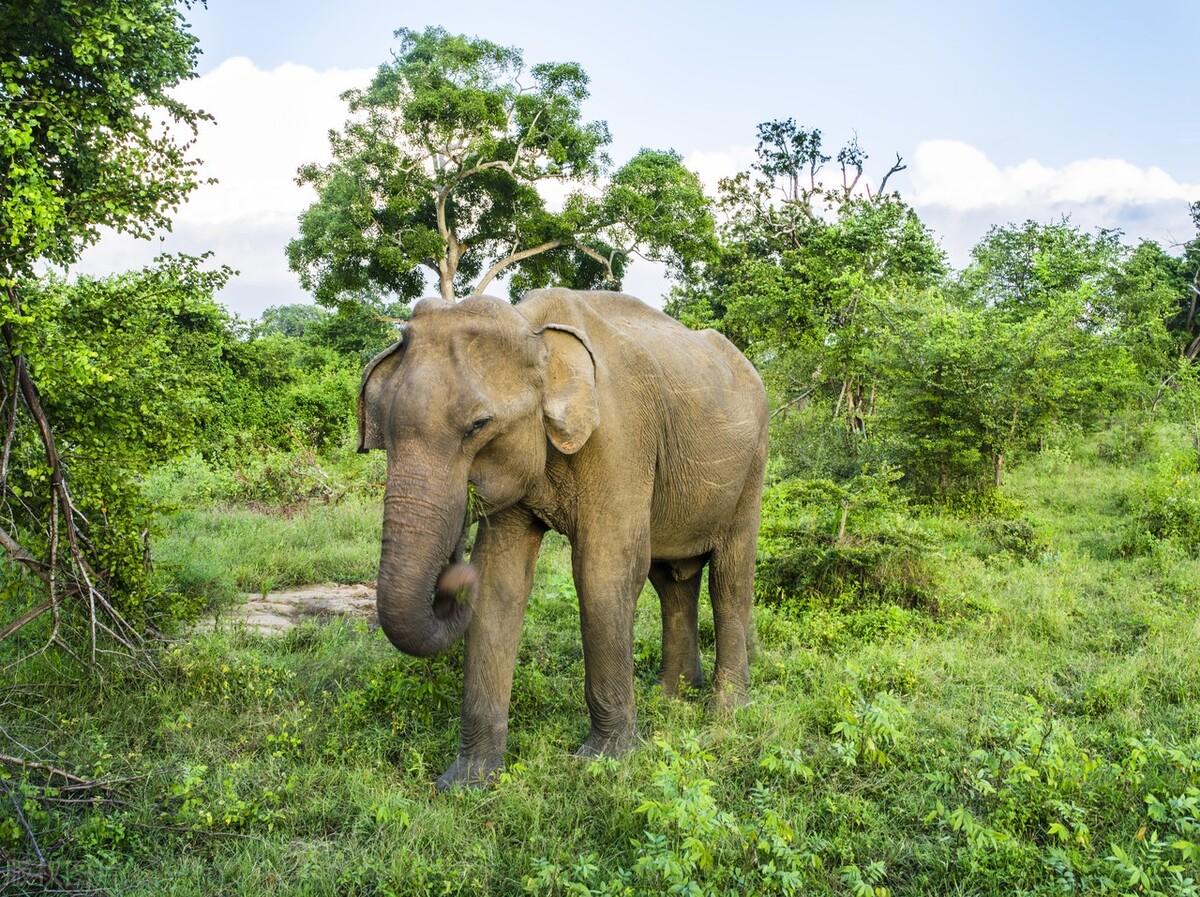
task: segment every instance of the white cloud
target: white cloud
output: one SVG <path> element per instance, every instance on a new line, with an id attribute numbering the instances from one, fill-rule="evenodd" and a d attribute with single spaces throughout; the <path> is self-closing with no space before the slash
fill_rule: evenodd
<path id="1" fill-rule="evenodd" d="M 1200 196 L 1200 185 L 1180 183 L 1159 167 L 1141 168 L 1121 159 L 1097 158 L 1074 161 L 1060 168 L 1047 167 L 1033 158 L 1006 169 L 996 165 L 978 148 L 957 140 L 928 140 L 917 145 L 909 175 L 913 186 L 912 200 L 917 205 L 937 205 L 961 211 L 995 207 L 1104 202 L 1117 205 L 1146 204 L 1175 201 L 1186 202 Z"/>
<path id="2" fill-rule="evenodd" d="M 83 273 L 109 273 L 145 264 L 161 251 L 214 252 L 216 262 L 230 265 L 241 272 L 221 298 L 238 313 L 253 315 L 269 305 L 306 299 L 285 261 L 284 246 L 296 232 L 296 217 L 314 199 L 310 189 L 298 186 L 293 179 L 300 164 L 329 159 L 327 131 L 340 126 L 348 116 L 340 94 L 349 88 L 366 85 L 373 71 L 332 69 L 321 71 L 289 63 L 270 70 L 260 69 L 248 58 L 235 57 L 177 89 L 177 98 L 214 116 L 215 122 L 202 126 L 194 153 L 204 161 L 203 175 L 216 178 L 219 183 L 199 187 L 175 217 L 173 232 L 158 240 L 140 241 L 121 235 L 107 235 L 73 270 Z"/>
<path id="3" fill-rule="evenodd" d="M 908 196 L 924 220 L 938 233 L 953 263 L 964 264 L 972 246 L 991 225 L 1030 219 L 1049 222 L 1067 215 L 1074 224 L 1088 230 L 1101 227 L 1122 229 L 1130 240 L 1151 239 L 1169 247 L 1193 235 L 1186 204 L 1200 198 L 1200 185 L 1180 182 L 1158 166 L 1140 167 L 1122 159 L 1096 158 L 1073 161 L 1055 169 L 1032 159 L 1004 168 L 992 162 L 982 150 L 961 141 L 928 140 L 917 145 L 909 172 L 912 189 Z"/>
<path id="4" fill-rule="evenodd" d="M 285 260 L 284 247 L 297 231 L 296 218 L 313 198 L 310 190 L 294 184 L 298 166 L 328 159 L 327 131 L 342 124 L 348 114 L 340 93 L 368 82 L 372 70 L 316 69 L 289 63 L 267 71 L 238 56 L 178 88 L 178 98 L 215 116 L 216 122 L 202 126 L 195 152 L 205 162 L 204 173 L 219 183 L 200 187 L 176 216 L 173 232 L 148 242 L 111 234 L 85 254 L 75 271 L 102 274 L 147 264 L 159 251 L 215 252 L 215 260 L 241 271 L 221 297 L 234 311 L 255 315 L 268 305 L 308 300 Z M 1181 183 L 1159 167 L 1142 168 L 1121 159 L 1086 159 L 1055 168 L 1031 159 L 1009 168 L 994 164 L 981 149 L 957 140 L 929 140 L 916 145 L 909 169 L 894 182 L 938 235 L 954 263 L 965 263 L 970 248 L 990 225 L 1029 218 L 1048 220 L 1068 214 L 1080 227 L 1121 227 L 1131 239 L 1147 238 L 1170 244 L 1192 236 L 1185 202 L 1200 198 L 1200 185 Z M 752 146 L 734 144 L 722 149 L 697 150 L 685 154 L 684 163 L 698 173 L 708 192 L 715 194 L 719 179 L 747 169 L 755 158 Z M 638 260 L 631 266 L 625 288 L 658 305 L 669 285 L 663 267 Z M 552 205 L 560 204 L 570 185 L 556 185 L 546 191 Z M 831 164 L 826 177 L 837 175 Z"/>
<path id="5" fill-rule="evenodd" d="M 1027 220 L 1051 221 L 1067 216 L 1078 226 L 1088 230 L 1100 227 L 1122 229 L 1130 240 L 1151 239 L 1170 247 L 1194 235 L 1186 203 L 1200 199 L 1200 185 L 1180 182 L 1158 166 L 1142 168 L 1124 160 L 1099 158 L 1074 161 L 1056 169 L 1032 159 L 1007 168 L 994 164 L 983 151 L 961 140 L 930 140 L 919 143 L 908 161 L 909 168 L 892 181 L 935 233 L 953 263 L 960 266 L 968 260 L 970 249 L 992 225 Z M 714 192 L 718 181 L 748 167 L 753 160 L 752 148 L 735 144 L 723 150 L 698 151 L 685 155 L 685 163 L 699 174 L 707 189 Z M 824 173 L 828 182 L 837 175 L 831 164 Z"/>

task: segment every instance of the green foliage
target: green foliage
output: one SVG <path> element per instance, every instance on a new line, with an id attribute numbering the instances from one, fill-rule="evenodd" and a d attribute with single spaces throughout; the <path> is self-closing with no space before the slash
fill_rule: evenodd
<path id="1" fill-rule="evenodd" d="M 60 453 L 76 506 L 88 520 L 93 565 L 106 582 L 121 613 L 136 624 L 159 623 L 198 609 L 159 588 L 146 561 L 152 512 L 140 493 L 137 480 L 153 465 L 199 443 L 220 413 L 218 390 L 224 376 L 222 357 L 227 338 L 227 316 L 213 297 L 229 276 L 228 269 L 205 270 L 197 258 L 163 257 L 153 268 L 109 278 L 49 279 L 25 285 L 25 314 L 12 327 L 13 339 L 39 385 L 42 402 L 57 431 Z M 47 545 L 44 524 L 51 514 L 51 472 L 34 422 L 22 420 L 17 423 L 6 487 L 15 499 L 8 506 L 13 534 L 38 551 Z"/>
<path id="2" fill-rule="evenodd" d="M 136 0 L 118 5 L 59 0 L 37 0 L 0 7 L 0 289 L 0 325 L 6 350 L 0 374 L 5 387 L 5 449 L 0 481 L 6 552 L 39 582 L 36 588 L 6 568 L 2 573 L 16 585 L 4 610 L 22 610 L 34 603 L 55 618 L 50 639 L 66 645 L 64 633 L 82 619 L 89 660 L 96 661 L 99 630 L 127 648 L 151 619 L 178 611 L 149 587 L 142 510 L 128 475 L 189 428 L 194 408 L 170 406 L 186 388 L 177 374 L 162 384 L 138 380 L 138 368 L 105 353 L 127 351 L 166 375 L 157 355 L 167 344 L 193 348 L 183 331 L 209 329 L 214 314 L 202 309 L 195 321 L 181 294 L 211 292 L 229 273 L 199 274 L 192 260 L 164 264 L 162 275 L 132 275 L 132 280 L 165 281 L 165 327 L 156 327 L 146 301 L 131 300 L 132 309 L 113 308 L 112 295 L 92 281 L 77 287 L 82 306 L 99 320 L 83 319 L 54 285 L 29 298 L 24 295 L 40 265 L 68 265 L 107 228 L 144 237 L 169 224 L 169 215 L 198 183 L 197 161 L 188 158 L 191 137 L 205 116 L 174 99 L 169 92 L 193 75 L 199 50 L 175 0 Z M 58 431 L 57 410 L 70 416 L 67 439 Z M 80 331 L 100 338 L 98 348 L 85 345 Z M 71 467 L 83 470 L 81 483 L 70 483 Z M 108 478 L 100 475 L 101 464 L 112 465 Z M 182 427 L 172 425 L 174 413 L 184 418 Z M 63 603 L 73 612 L 63 625 Z M 125 374 L 133 388 L 123 393 Z"/>
<path id="3" fill-rule="evenodd" d="M 169 224 L 169 214 L 198 183 L 197 163 L 186 156 L 190 144 L 177 142 L 176 133 L 155 123 L 163 118 L 193 133 L 204 116 L 173 99 L 168 91 L 193 76 L 199 49 L 175 0 L 136 0 L 118 5 L 58 0 L 6 3 L 0 11 L 0 256 L 0 277 L 8 287 L 16 276 L 29 276 L 40 259 L 63 265 L 74 261 L 83 247 L 97 240 L 101 226 L 145 236 Z"/>
<path id="4" fill-rule="evenodd" d="M 1019 518 L 990 516 L 981 521 L 978 527 L 980 534 L 990 545 L 993 553 L 1003 552 L 1020 559 L 1034 559 L 1045 549 L 1045 541 L 1034 526 L 1027 519 Z"/>
<path id="5" fill-rule="evenodd" d="M 674 292 L 666 310 L 690 326 L 716 327 L 756 361 L 773 392 L 787 408 L 802 402 L 828 406 L 833 420 L 862 435 L 873 412 L 879 334 L 888 324 L 888 311 L 898 293 L 928 287 L 942 278 L 946 262 L 934 239 L 913 211 L 893 193 L 857 190 L 866 156 L 853 140 L 838 153 L 842 184 L 833 187 L 821 179 L 826 162 L 820 130 L 807 131 L 790 120 L 760 124 L 757 160 L 752 169 L 722 182 L 719 203 L 723 218 L 716 257 Z"/>
<path id="6" fill-rule="evenodd" d="M 1194 555 L 1200 552 L 1200 472 L 1197 468 L 1196 457 L 1190 454 L 1168 456 L 1159 462 L 1156 469 L 1140 477 L 1124 495 L 1122 501 L 1127 515 L 1122 546 L 1123 550 L 1131 554 L 1145 554 L 1160 546 L 1169 545 Z"/>
<path id="7" fill-rule="evenodd" d="M 567 866 L 541 858 L 533 861 L 534 872 L 523 879 L 526 894 L 630 895 L 643 893 L 768 895 L 804 893 L 804 886 L 823 871 L 822 851 L 827 847 L 820 839 L 802 836 L 772 805 L 777 796 L 764 784 L 756 782 L 743 813 L 723 809 L 714 794 L 717 784 L 710 776 L 714 757 L 692 734 L 676 744 L 662 737 L 655 740 L 657 759 L 649 786 L 636 795 L 638 815 L 646 827 L 632 845 L 636 861 L 630 866 L 611 866 L 592 853 Z M 882 869 L 871 872 L 874 878 L 882 878 Z"/>
<path id="8" fill-rule="evenodd" d="M 1185 378 L 1171 357 L 1183 348 L 1193 358 L 1192 335 L 1199 319 L 1188 282 L 1189 267 L 1151 242 L 1126 248 L 1115 231 L 1086 234 L 1067 222 L 995 226 L 974 249 L 967 269 L 952 277 L 931 234 L 895 192 L 875 190 L 862 178 L 867 155 L 853 140 L 839 151 L 840 183 L 825 175 L 832 156 L 823 150 L 822 134 L 786 120 L 760 124 L 756 161 L 749 170 L 722 182 L 717 255 L 676 289 L 667 310 L 690 326 L 719 328 L 756 361 L 782 416 L 774 429 L 776 448 L 788 473 L 844 480 L 884 461 L 904 472 L 904 486 L 921 499 L 960 501 L 967 495 L 979 496 L 1002 485 L 1005 469 L 1062 432 L 1095 432 L 1125 408 L 1158 404 L 1167 383 Z"/>
<path id="9" fill-rule="evenodd" d="M 830 480 L 785 480 L 768 488 L 764 496 L 756 586 L 759 601 L 807 604 L 813 612 L 832 603 L 843 611 L 853 609 L 867 611 L 882 603 L 905 609 L 937 607 L 937 582 L 932 563 L 933 543 L 918 521 L 909 515 L 903 495 L 896 488 L 897 473 L 886 468 L 873 475 L 862 475 L 842 485 Z M 866 617 L 858 622 L 870 626 Z"/>
<path id="10" fill-rule="evenodd" d="M 576 63 L 540 63 L 526 70 L 519 50 L 433 28 L 422 31 L 398 30 L 399 47 L 367 89 L 345 94 L 353 119 L 331 137 L 333 161 L 301 167 L 299 180 L 316 188 L 319 199 L 301 216 L 300 235 L 287 246 L 290 264 L 321 304 L 333 305 L 376 294 L 410 300 L 424 292 L 424 269 L 437 278 L 443 299 L 483 290 L 499 273 L 512 273 L 513 292 L 553 283 L 585 287 L 617 282 L 634 250 L 683 270 L 709 249 L 713 224 L 699 182 L 674 153 L 644 150 L 614 173 L 599 198 L 578 188 L 567 197 L 561 211 L 551 211 L 536 186 L 546 180 L 563 180 L 577 188 L 590 185 L 607 166 L 608 129 L 602 122 L 584 122 L 581 107 L 588 94 L 588 77 Z"/>
<path id="11" fill-rule="evenodd" d="M 951 834 L 957 843 L 954 859 L 966 880 L 976 885 L 1002 877 L 1013 888 L 1033 888 L 1048 877 L 1059 890 L 1099 893 L 1190 895 L 1197 893 L 1196 875 L 1200 872 L 1195 840 L 1200 830 L 1200 787 L 1200 744 L 1167 745 L 1153 738 L 1130 738 L 1118 759 L 1107 759 L 1080 748 L 1068 725 L 1052 719 L 1037 701 L 1027 697 L 1023 715 L 990 724 L 982 735 L 982 744 L 952 776 L 940 771 L 927 776 L 937 797 L 926 820 Z M 1098 844 L 1091 824 L 1109 808 L 1124 804 L 1132 796 L 1145 808 L 1130 839 Z"/>
<path id="12" fill-rule="evenodd" d="M 893 761 L 888 751 L 896 751 L 903 739 L 903 730 L 908 718 L 906 710 L 893 694 L 882 692 L 869 697 L 865 696 L 855 687 L 843 688 L 839 698 L 838 721 L 830 730 L 835 739 L 833 750 L 845 766 L 856 766 L 861 762 L 869 765 L 886 766 Z"/>

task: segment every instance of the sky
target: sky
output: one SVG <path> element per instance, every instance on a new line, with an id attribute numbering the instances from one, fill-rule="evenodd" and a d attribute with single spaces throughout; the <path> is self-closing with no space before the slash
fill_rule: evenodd
<path id="1" fill-rule="evenodd" d="M 99 275 L 145 264 L 161 251 L 204 252 L 241 272 L 220 297 L 235 312 L 249 318 L 271 305 L 310 301 L 287 266 L 283 251 L 313 194 L 293 182 L 298 165 L 328 159 L 327 133 L 347 118 L 340 92 L 366 83 L 394 46 L 395 28 L 434 25 L 522 48 L 526 62 L 577 60 L 592 79 L 586 117 L 607 121 L 613 137 L 610 154 L 618 165 L 642 147 L 675 148 L 710 187 L 751 162 L 757 122 L 788 117 L 823 131 L 828 152 L 854 133 L 870 155 L 866 172 L 877 180 L 899 152 L 909 167 L 891 182 L 920 213 L 956 266 L 966 263 L 970 248 L 993 224 L 1067 217 L 1084 228 L 1120 227 L 1130 241 L 1153 239 L 1169 247 L 1193 236 L 1186 203 L 1200 198 L 1200 118 L 1195 109 L 1195 48 L 1200 42 L 1200 3 L 1189 0 L 1144 3 L 1073 0 L 819 4 L 800 2 L 717 3 L 611 0 L 603 5 L 556 2 L 422 4 L 371 0 L 211 0 L 188 13 L 203 52 L 197 77 L 176 90 L 179 97 L 216 117 L 201 131 L 196 152 L 217 184 L 199 188 L 177 215 L 172 233 L 148 242 L 107 234 L 72 270 Z M 637 261 L 624 282 L 626 290 L 659 305 L 669 284 L 657 267 Z"/>

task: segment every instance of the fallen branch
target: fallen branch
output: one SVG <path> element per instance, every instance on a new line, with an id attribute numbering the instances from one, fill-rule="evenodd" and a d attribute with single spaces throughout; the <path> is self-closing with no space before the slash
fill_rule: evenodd
<path id="1" fill-rule="evenodd" d="M 0 763 L 13 767 L 37 770 L 46 773 L 51 776 L 58 776 L 75 786 L 93 788 L 101 790 L 109 790 L 110 786 L 106 783 L 90 781 L 61 769 L 41 762 L 0 754 Z"/>
<path id="2" fill-rule="evenodd" d="M 0 641 L 4 640 L 53 609 L 55 603 L 49 600 L 31 609 L 0 629 Z"/>
<path id="3" fill-rule="evenodd" d="M 36 870 L 32 875 L 26 874 L 38 883 L 54 884 L 54 875 L 42 850 L 37 838 L 24 813 L 21 803 L 16 794 L 7 782 L 0 780 L 0 784 L 9 798 L 15 812 L 16 817 L 37 860 Z"/>

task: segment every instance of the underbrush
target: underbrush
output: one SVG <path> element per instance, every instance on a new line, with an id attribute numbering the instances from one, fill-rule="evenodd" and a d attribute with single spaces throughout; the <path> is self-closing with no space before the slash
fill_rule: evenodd
<path id="1" fill-rule="evenodd" d="M 894 485 L 895 477 L 887 470 L 875 476 L 859 476 L 847 484 L 821 479 L 786 479 L 769 487 L 764 496 L 755 597 L 758 604 L 777 605 L 804 624 L 804 643 L 835 649 L 849 639 L 877 639 L 903 635 L 939 613 L 940 573 L 935 540 L 921 518 L 915 514 Z"/>
<path id="2" fill-rule="evenodd" d="M 1123 496 L 1123 506 L 1127 514 L 1121 546 L 1122 551 L 1133 556 L 1151 553 L 1158 547 L 1168 545 L 1192 555 L 1200 554 L 1200 469 L 1195 451 L 1179 450 L 1158 456 L 1148 471 L 1137 478 Z"/>
<path id="3" fill-rule="evenodd" d="M 565 541 L 548 536 L 537 570 L 513 684 L 508 764 L 493 790 L 434 796 L 430 783 L 455 756 L 463 674 L 461 648 L 431 660 L 405 657 L 363 624 L 304 625 L 276 639 L 223 629 L 163 647 L 154 673 L 113 665 L 102 680 L 69 676 L 50 655 L 25 666 L 21 684 L 0 692 L 0 754 L 34 743 L 46 762 L 109 787 L 75 792 L 44 770 L 0 766 L 3 786 L 18 802 L 0 801 L 0 850 L 7 861 L 32 862 L 26 823 L 65 882 L 127 895 L 678 894 L 823 894 L 868 897 L 938 894 L 1196 894 L 1200 839 L 1200 654 L 1200 563 L 1181 549 L 1131 556 L 1112 547 L 1131 513 L 1123 495 L 1158 472 L 1156 454 L 1128 469 L 1083 450 L 1039 459 L 1013 471 L 1003 502 L 987 512 L 909 507 L 886 484 L 777 483 L 765 502 L 761 571 L 773 588 L 757 605 L 751 705 L 728 717 L 708 710 L 706 691 L 687 702 L 668 701 L 657 685 L 661 628 L 657 601 L 648 589 L 638 605 L 633 659 L 643 745 L 624 760 L 581 763 L 570 755 L 587 733 L 577 605 Z M 341 499 L 247 511 L 221 499 L 167 516 L 155 563 L 208 601 L 291 581 L 373 577 L 380 515 L 377 497 L 351 490 Z M 700 627 L 705 666 L 711 672 L 715 647 L 711 608 L 703 600 Z"/>
<path id="4" fill-rule="evenodd" d="M 256 448 L 234 456 L 232 460 L 208 459 L 198 454 L 189 454 L 155 468 L 143 482 L 143 492 L 152 503 L 163 510 L 228 505 L 254 505 L 288 512 L 309 503 L 336 501 L 349 494 L 382 497 L 385 458 L 382 453 L 359 455 L 347 447 L 319 455 L 310 448 L 302 447 L 288 450 Z"/>

